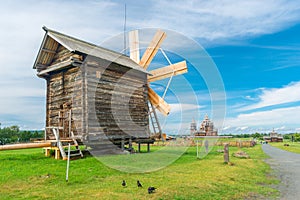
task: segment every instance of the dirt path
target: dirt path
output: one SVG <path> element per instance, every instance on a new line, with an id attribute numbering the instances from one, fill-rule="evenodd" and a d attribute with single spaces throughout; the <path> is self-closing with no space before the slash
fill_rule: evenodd
<path id="1" fill-rule="evenodd" d="M 266 144 L 265 143 L 262 147 L 262 148 L 266 154 L 270 156 L 271 158 L 266 160 L 267 163 L 270 164 L 271 168 L 275 170 L 275 172 L 278 176 L 278 177 L 281 181 L 281 182 L 278 187 L 279 190 L 281 194 L 280 199 L 287 200 L 292 200 L 299 199 L 300 197 L 300 187 L 299 189 L 300 183 L 300 154 L 285 151 L 271 146 Z"/>

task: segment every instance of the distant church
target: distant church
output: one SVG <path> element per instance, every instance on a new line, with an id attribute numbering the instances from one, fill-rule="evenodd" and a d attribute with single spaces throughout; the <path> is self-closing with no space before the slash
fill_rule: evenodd
<path id="1" fill-rule="evenodd" d="M 264 141 L 269 142 L 283 142 L 283 137 L 281 135 L 274 131 L 274 128 L 272 132 L 270 132 L 269 136 L 264 136 L 263 139 Z"/>
<path id="2" fill-rule="evenodd" d="M 196 136 L 218 136 L 218 130 L 216 129 L 214 129 L 214 125 L 212 121 L 209 118 L 207 114 L 204 119 L 200 125 L 199 130 L 197 130 L 197 124 L 193 118 L 193 120 L 190 127 L 190 131 L 191 135 Z"/>

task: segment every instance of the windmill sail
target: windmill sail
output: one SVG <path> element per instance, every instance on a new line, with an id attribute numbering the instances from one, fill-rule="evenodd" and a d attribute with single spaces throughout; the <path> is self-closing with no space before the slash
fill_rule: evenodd
<path id="1" fill-rule="evenodd" d="M 166 37 L 166 33 L 160 30 L 158 30 L 147 48 L 141 59 L 139 63 L 144 69 L 147 69 L 157 52 L 160 47 L 161 44 Z"/>
<path id="2" fill-rule="evenodd" d="M 129 45 L 130 51 L 130 58 L 136 62 L 137 63 L 141 62 L 140 61 L 139 43 L 138 31 L 139 30 L 136 30 L 129 32 L 129 43 L 130 47 Z"/>
<path id="3" fill-rule="evenodd" d="M 149 87 L 148 88 L 148 93 L 149 99 L 152 105 L 157 109 L 164 115 L 167 116 L 169 114 L 170 110 L 170 105 L 165 102 L 158 94 Z"/>
<path id="4" fill-rule="evenodd" d="M 144 53 L 140 60 L 138 31 L 136 30 L 129 33 L 130 58 L 140 65 L 142 68 L 147 69 L 155 56 L 160 47 L 160 46 L 166 37 L 166 33 L 160 30 L 158 30 L 147 48 Z M 182 61 L 168 66 L 150 71 L 151 76 L 148 76 L 148 82 L 151 82 L 168 78 L 173 76 L 182 74 L 187 72 L 187 68 L 186 61 Z M 164 115 L 168 115 L 170 111 L 170 105 L 153 90 L 148 85 L 148 94 L 149 100 L 154 107 L 158 110 Z"/>
<path id="5" fill-rule="evenodd" d="M 148 76 L 148 82 L 151 82 L 164 79 L 173 76 L 179 75 L 187 72 L 187 68 L 186 61 L 182 61 L 162 68 L 161 68 L 150 71 L 150 74 L 153 76 Z"/>

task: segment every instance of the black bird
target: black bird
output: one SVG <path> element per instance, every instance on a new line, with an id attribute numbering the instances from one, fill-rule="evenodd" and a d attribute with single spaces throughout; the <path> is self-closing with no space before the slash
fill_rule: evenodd
<path id="1" fill-rule="evenodd" d="M 122 186 L 125 187 L 126 185 L 126 181 L 124 179 L 122 182 Z"/>
<path id="2" fill-rule="evenodd" d="M 152 187 L 148 187 L 148 193 L 150 194 L 154 192 L 156 192 L 154 191 L 158 188 Z"/>
<path id="3" fill-rule="evenodd" d="M 137 186 L 139 187 L 143 187 L 139 180 L 137 180 Z"/>

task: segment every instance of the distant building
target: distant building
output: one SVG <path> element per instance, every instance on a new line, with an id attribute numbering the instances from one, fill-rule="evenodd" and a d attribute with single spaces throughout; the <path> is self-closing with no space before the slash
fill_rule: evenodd
<path id="1" fill-rule="evenodd" d="M 207 114 L 204 119 L 200 125 L 199 130 L 197 130 L 197 125 L 195 121 L 196 120 L 193 120 L 190 127 L 190 131 L 191 135 L 198 136 L 218 136 L 218 130 L 214 128 L 214 124 L 213 123 L 209 118 Z"/>
<path id="2" fill-rule="evenodd" d="M 197 124 L 195 120 L 193 119 L 190 126 L 190 131 L 191 135 L 194 135 L 197 131 Z"/>
<path id="3" fill-rule="evenodd" d="M 274 131 L 274 128 L 273 131 L 269 133 L 269 136 L 264 136 L 263 139 L 264 141 L 269 142 L 283 142 L 283 137 L 281 135 Z"/>

